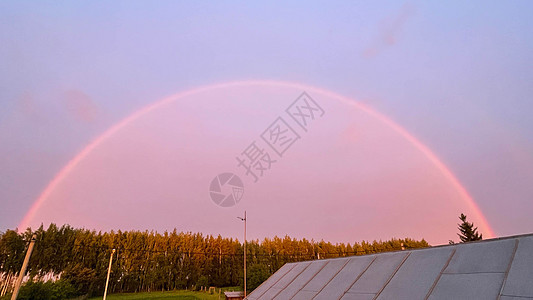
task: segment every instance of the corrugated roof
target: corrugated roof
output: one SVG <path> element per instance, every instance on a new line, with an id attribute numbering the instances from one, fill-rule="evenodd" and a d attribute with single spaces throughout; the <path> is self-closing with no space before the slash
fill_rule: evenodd
<path id="1" fill-rule="evenodd" d="M 286 264 L 247 297 L 252 300 L 273 299 L 340 299 L 344 300 L 379 299 L 487 299 L 516 300 L 533 299 L 533 234 L 450 245 L 420 249 L 341 258 L 310 261 Z"/>

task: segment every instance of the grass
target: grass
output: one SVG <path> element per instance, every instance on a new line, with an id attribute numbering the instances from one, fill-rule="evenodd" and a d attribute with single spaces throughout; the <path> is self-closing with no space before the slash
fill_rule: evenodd
<path id="1" fill-rule="evenodd" d="M 118 294 L 111 294 L 107 296 L 107 299 L 112 300 L 139 300 L 143 299 L 158 300 L 219 300 L 218 289 L 217 287 L 217 293 L 213 294 L 212 295 L 206 292 L 201 292 L 182 290 L 175 291 L 157 292 L 128 293 Z M 238 290 L 238 288 L 223 288 L 219 299 L 225 299 L 223 291 L 231 290 Z M 102 299 L 102 297 L 95 297 L 88 300 L 97 300 Z"/>

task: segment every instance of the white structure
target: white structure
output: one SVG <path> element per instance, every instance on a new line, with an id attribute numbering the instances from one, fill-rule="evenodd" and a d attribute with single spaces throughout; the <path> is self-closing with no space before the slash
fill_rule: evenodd
<path id="1" fill-rule="evenodd" d="M 327 300 L 340 299 L 366 300 L 371 299 L 487 299 L 516 300 L 533 299 L 533 234 L 460 244 L 440 246 L 423 249 L 402 251 L 351 257 L 310 261 L 286 264 L 249 295 L 247 299 L 323 299 Z"/>
<path id="2" fill-rule="evenodd" d="M 227 300 L 240 300 L 244 299 L 244 292 L 242 291 L 236 291 L 238 292 L 232 291 L 234 292 L 224 292 L 225 298 Z"/>

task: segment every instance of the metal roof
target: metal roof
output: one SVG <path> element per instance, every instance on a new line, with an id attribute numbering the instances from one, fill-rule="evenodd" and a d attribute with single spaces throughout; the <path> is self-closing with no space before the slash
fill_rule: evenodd
<path id="1" fill-rule="evenodd" d="M 264 299 L 351 299 L 355 300 L 378 299 L 488 299 L 515 300 L 533 299 L 533 234 L 466 243 L 433 247 L 429 248 L 332 259 L 327 259 L 286 264 L 249 295 L 247 299 L 255 300 Z"/>

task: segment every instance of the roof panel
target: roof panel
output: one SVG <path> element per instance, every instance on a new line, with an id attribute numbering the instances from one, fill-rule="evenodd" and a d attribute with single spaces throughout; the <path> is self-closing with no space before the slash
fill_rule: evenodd
<path id="1" fill-rule="evenodd" d="M 355 281 L 366 269 L 372 262 L 377 256 L 361 256 L 351 258 L 344 268 L 330 281 L 314 299 L 316 300 L 323 299 L 327 300 L 334 299 L 339 299 L 351 286 Z"/>
<path id="2" fill-rule="evenodd" d="M 326 260 L 327 264 L 305 285 L 301 291 L 296 294 L 296 298 L 301 299 L 303 294 L 315 296 L 345 265 L 349 260 L 349 258 L 342 258 L 338 259 L 334 259 Z M 309 297 L 305 299 L 310 299 Z"/>
<path id="3" fill-rule="evenodd" d="M 340 299 L 343 300 L 370 300 L 374 299 L 375 295 L 376 294 L 361 294 L 347 293 Z"/>
<path id="4" fill-rule="evenodd" d="M 272 299 L 280 292 L 284 289 L 301 273 L 310 265 L 310 262 L 299 262 L 301 263 L 296 263 L 294 267 L 290 270 L 278 281 L 269 289 L 265 293 L 258 298 L 260 299 Z"/>
<path id="5" fill-rule="evenodd" d="M 443 274 L 428 299 L 434 300 L 439 299 L 463 299 L 476 300 L 497 299 L 503 282 L 504 273 L 479 273 L 475 274 Z"/>
<path id="6" fill-rule="evenodd" d="M 503 295 L 527 297 L 533 297 L 533 235 L 528 237 L 524 237 L 520 239 L 516 253 L 503 290 Z"/>
<path id="7" fill-rule="evenodd" d="M 449 264 L 444 273 L 468 273 L 491 272 L 506 272 L 507 269 L 514 251 L 515 243 L 515 239 L 507 239 L 488 242 L 480 242 L 460 244 L 456 245 L 456 252 Z"/>
<path id="8" fill-rule="evenodd" d="M 409 253 L 410 252 L 396 252 L 394 253 L 385 253 L 377 255 L 376 259 L 357 281 L 352 286 L 349 290 L 350 293 L 370 293 L 377 294 L 382 288 Z"/>
<path id="9" fill-rule="evenodd" d="M 377 299 L 404 299 L 408 300 L 415 299 L 424 299 L 437 279 L 440 273 L 445 266 L 452 254 L 454 249 L 449 247 L 444 248 L 426 249 L 413 252 L 402 265 L 398 271 L 382 292 Z"/>
<path id="10" fill-rule="evenodd" d="M 324 260 L 313 261 L 286 289 L 285 289 L 279 294 L 274 299 L 289 299 L 292 297 L 310 281 L 328 262 Z"/>
<path id="11" fill-rule="evenodd" d="M 317 292 L 315 291 L 305 291 L 301 290 L 290 300 L 307 300 L 311 299 L 315 296 Z"/>
<path id="12" fill-rule="evenodd" d="M 329 260 L 322 270 L 309 282 L 304 286 L 303 290 L 309 291 L 313 291 L 317 292 L 321 290 L 343 267 L 349 260 L 349 258 L 342 258 L 338 259 L 333 259 Z"/>
<path id="13" fill-rule="evenodd" d="M 257 288 L 247 297 L 252 300 L 257 299 L 270 288 L 276 283 L 288 272 L 297 264 L 295 263 L 289 263 L 284 265 Z"/>
<path id="14" fill-rule="evenodd" d="M 524 300 L 533 299 L 533 297 L 527 297 L 511 296 L 501 296 L 500 300 Z"/>
<path id="15" fill-rule="evenodd" d="M 306 262 L 297 263 L 292 269 L 288 271 L 286 275 L 281 278 L 273 287 L 276 288 L 284 288 L 294 280 L 301 273 L 312 263 L 308 261 Z"/>

